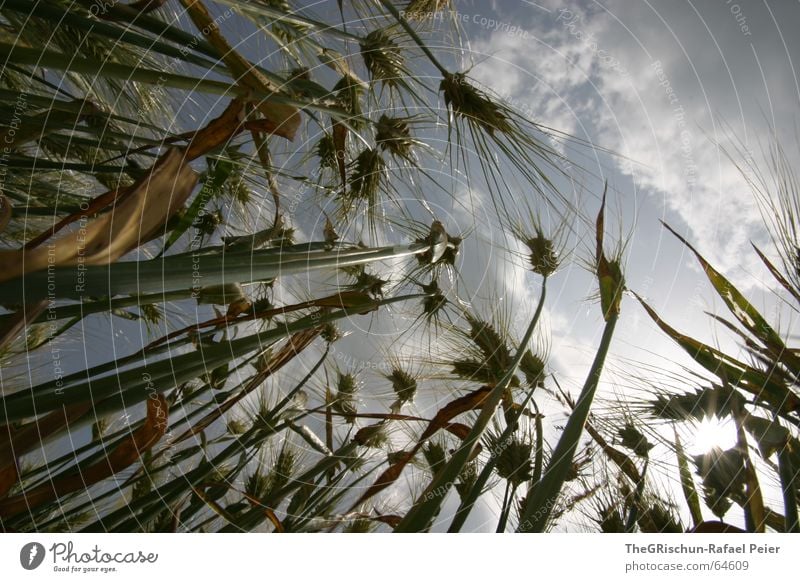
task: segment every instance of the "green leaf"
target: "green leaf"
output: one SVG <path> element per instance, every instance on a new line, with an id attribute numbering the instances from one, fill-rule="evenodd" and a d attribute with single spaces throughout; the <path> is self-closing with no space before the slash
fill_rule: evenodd
<path id="1" fill-rule="evenodd" d="M 395 529 L 395 532 L 418 532 L 427 530 L 444 500 L 445 494 L 456 481 L 467 463 L 472 459 L 473 453 L 495 413 L 505 391 L 515 377 L 516 370 L 526 351 L 537 325 L 543 309 L 546 293 L 546 278 L 542 285 L 541 295 L 534 315 L 512 361 L 509 368 L 487 396 L 479 415 L 461 446 L 453 453 L 449 461 L 435 476 L 430 484 Z"/>
<path id="2" fill-rule="evenodd" d="M 777 334 L 760 313 L 738 290 L 734 285 L 715 269 L 709 263 L 694 247 L 667 224 L 661 223 L 694 254 L 700 263 L 713 287 L 737 320 L 776 355 L 782 354 L 787 349 L 779 334 Z"/>
<path id="3" fill-rule="evenodd" d="M 602 336 L 590 370 L 577 401 L 555 448 L 542 478 L 529 492 L 520 513 L 518 532 L 542 532 L 547 525 L 561 491 L 572 467 L 572 462 L 589 415 L 618 319 L 624 280 L 617 261 L 610 262 L 606 260 L 603 250 L 605 198 L 606 193 L 604 189 L 602 201 L 596 222 L 596 247 L 597 271 L 601 296 L 601 302 L 605 324 Z"/>
<path id="4" fill-rule="evenodd" d="M 172 231 L 162 251 L 163 255 L 195 222 L 208 203 L 219 196 L 225 183 L 231 176 L 234 166 L 230 160 L 222 159 L 215 160 L 207 159 L 209 169 L 202 187 L 187 210 L 180 218 L 178 223 Z"/>
<path id="5" fill-rule="evenodd" d="M 546 526 L 562 488 L 568 477 L 575 453 L 579 445 L 584 426 L 587 421 L 613 335 L 618 316 L 613 310 L 605 312 L 610 315 L 605 324 L 603 334 L 588 375 L 573 411 L 555 448 L 542 478 L 529 493 L 520 515 L 518 531 L 523 533 L 528 532 L 542 532 Z"/>
<path id="6" fill-rule="evenodd" d="M 784 384 L 773 379 L 773 375 L 758 370 L 688 336 L 683 335 L 665 323 L 643 299 L 634 293 L 635 296 L 656 324 L 679 345 L 699 364 L 707 370 L 735 388 L 739 388 L 753 395 L 757 402 L 765 403 L 784 415 L 800 410 L 800 399 Z"/>

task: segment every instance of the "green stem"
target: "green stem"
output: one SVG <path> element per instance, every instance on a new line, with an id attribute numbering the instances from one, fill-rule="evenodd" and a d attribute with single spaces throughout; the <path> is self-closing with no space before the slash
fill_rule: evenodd
<path id="1" fill-rule="evenodd" d="M 442 65 L 408 22 L 405 18 L 402 17 L 394 5 L 388 0 L 380 0 L 382 5 L 386 8 L 405 30 L 418 46 L 426 55 L 434 66 L 446 77 L 451 73 Z"/>
<path id="2" fill-rule="evenodd" d="M 784 500 L 785 512 L 785 531 L 788 533 L 800 533 L 800 518 L 798 518 L 797 496 L 796 492 L 798 485 L 798 473 L 800 473 L 800 468 L 795 468 L 792 463 L 791 454 L 788 443 L 780 448 L 778 455 L 779 473 Z"/>
<path id="3" fill-rule="evenodd" d="M 618 314 L 612 310 L 608 316 L 600 343 L 591 368 L 579 398 L 561 436 L 542 479 L 529 494 L 520 519 L 519 532 L 542 532 L 546 526 L 569 471 L 583 431 L 599 382 L 605 359 L 609 350 L 615 327 L 618 320 Z"/>
<path id="4" fill-rule="evenodd" d="M 342 309 L 327 313 L 320 311 L 274 329 L 204 347 L 199 350 L 148 363 L 145 358 L 143 365 L 98 377 L 93 375 L 91 370 L 74 375 L 74 382 L 62 378 L 33 387 L 15 392 L 0 399 L 0 425 L 45 413 L 66 405 L 85 401 L 91 398 L 95 402 L 103 401 L 95 407 L 95 413 L 109 413 L 144 401 L 154 392 L 162 393 L 184 382 L 200 376 L 208 371 L 253 351 L 264 347 L 300 331 L 320 326 L 364 311 L 363 307 L 355 310 Z M 373 308 L 411 299 L 424 298 L 425 294 L 412 294 L 375 301 Z"/>
<path id="5" fill-rule="evenodd" d="M 443 502 L 446 494 L 457 478 L 463 468 L 472 456 L 479 441 L 492 419 L 506 389 L 510 383 L 533 335 L 543 308 L 546 292 L 546 279 L 543 279 L 542 291 L 538 306 L 509 368 L 501 379 L 488 395 L 479 415 L 466 438 L 447 463 L 438 473 L 426 490 L 393 531 L 398 532 L 417 532 L 425 530 Z"/>
<path id="6" fill-rule="evenodd" d="M 516 491 L 516 485 L 512 489 L 511 481 L 507 479 L 504 496 L 503 505 L 501 511 L 501 515 L 496 529 L 496 533 L 504 533 L 506 529 L 508 517 L 510 513 L 511 506 L 513 503 L 514 496 Z"/>
<path id="7" fill-rule="evenodd" d="M 59 306 L 43 312 L 33 321 L 28 323 L 41 323 L 45 321 L 51 321 L 75 318 L 81 318 L 95 313 L 111 311 L 117 309 L 170 302 L 191 298 L 192 290 L 181 290 L 168 293 L 155 293 L 144 295 L 134 295 L 126 297 L 109 298 L 95 301 L 86 301 L 79 303 Z M 0 315 L 0 326 L 13 318 L 14 314 Z"/>
<path id="8" fill-rule="evenodd" d="M 639 481 L 637 484 L 626 525 L 626 533 L 634 533 L 639 516 L 644 492 L 645 482 L 645 478 L 649 464 L 649 457 L 645 462 Z"/>
<path id="9" fill-rule="evenodd" d="M 364 264 L 387 259 L 395 259 L 423 253 L 430 247 L 424 243 L 406 246 L 293 253 L 275 253 L 274 249 L 224 252 L 209 254 L 190 253 L 143 261 L 130 261 L 98 266 L 80 265 L 37 271 L 0 284 L 0 304 L 11 305 L 46 299 L 96 297 L 112 297 L 118 295 L 162 293 L 233 283 L 247 283 L 272 279 L 285 275 Z"/>

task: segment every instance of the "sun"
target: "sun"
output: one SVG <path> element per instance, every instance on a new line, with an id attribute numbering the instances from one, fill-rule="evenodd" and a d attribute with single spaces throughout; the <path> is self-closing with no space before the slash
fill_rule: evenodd
<path id="1" fill-rule="evenodd" d="M 690 442 L 688 448 L 691 453 L 697 455 L 706 453 L 715 447 L 725 450 L 732 448 L 736 443 L 736 430 L 735 425 L 730 418 L 721 419 L 714 417 L 709 417 L 697 424 L 690 436 Z"/>

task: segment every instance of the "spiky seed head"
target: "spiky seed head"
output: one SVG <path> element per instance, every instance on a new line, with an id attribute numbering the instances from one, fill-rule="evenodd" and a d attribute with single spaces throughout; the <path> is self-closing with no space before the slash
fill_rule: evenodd
<path id="1" fill-rule="evenodd" d="M 624 517 L 615 503 L 604 504 L 598 505 L 596 509 L 597 515 L 594 519 L 597 523 L 602 533 L 626 533 L 625 521 Z"/>
<path id="2" fill-rule="evenodd" d="M 552 241 L 544 236 L 542 232 L 537 232 L 537 235 L 525 241 L 530 252 L 529 259 L 532 271 L 544 277 L 552 275 L 558 267 L 558 256 Z"/>
<path id="3" fill-rule="evenodd" d="M 499 372 L 499 378 L 510 366 L 511 360 L 510 349 L 499 332 L 489 323 L 469 315 L 468 320 L 470 325 L 470 329 L 468 335 L 483 354 L 486 360 L 492 368 Z"/>
<path id="4" fill-rule="evenodd" d="M 337 326 L 333 323 L 328 323 L 323 326 L 321 333 L 322 339 L 326 342 L 330 344 L 335 342 L 343 336 Z"/>
<path id="5" fill-rule="evenodd" d="M 497 132 L 508 135 L 513 134 L 514 130 L 505 109 L 488 95 L 470 83 L 463 73 L 452 73 L 444 76 L 440 86 L 445 102 L 453 117 L 459 118 L 493 136 Z"/>
<path id="6" fill-rule="evenodd" d="M 238 419 L 230 419 L 227 424 L 227 428 L 228 432 L 232 435 L 240 435 L 247 431 L 247 426 L 242 420 Z"/>
<path id="7" fill-rule="evenodd" d="M 337 164 L 337 156 L 335 143 L 332 135 L 326 134 L 316 143 L 315 152 L 320 160 L 320 167 L 325 168 L 336 168 Z"/>
<path id="8" fill-rule="evenodd" d="M 519 365 L 519 369 L 523 374 L 528 385 L 533 388 L 543 388 L 545 377 L 545 361 L 529 349 L 524 353 Z"/>
<path id="9" fill-rule="evenodd" d="M 409 453 L 403 450 L 397 451 L 387 451 L 387 463 L 390 465 L 394 465 L 401 462 L 405 462 L 407 458 Z"/>
<path id="10" fill-rule="evenodd" d="M 417 390 L 417 380 L 412 374 L 396 366 L 390 374 L 385 377 L 391 382 L 394 391 L 399 401 L 403 403 L 413 400 Z"/>
<path id="11" fill-rule="evenodd" d="M 426 285 L 421 285 L 423 292 L 430 295 L 423 299 L 423 311 L 428 318 L 435 317 L 447 304 L 447 300 L 439 288 L 438 284 L 435 280 Z"/>
<path id="12" fill-rule="evenodd" d="M 363 291 L 375 297 L 379 297 L 383 295 L 384 287 L 388 282 L 388 280 L 384 280 L 377 276 L 367 272 L 366 270 L 361 270 L 359 274 L 356 276 L 356 280 L 350 288 L 357 291 Z"/>
<path id="13" fill-rule="evenodd" d="M 348 199 L 359 201 L 366 201 L 371 205 L 375 204 L 379 192 L 381 180 L 386 172 L 386 165 L 379 151 L 371 148 L 365 148 L 355 159 L 350 179 L 350 189 Z"/>
<path id="14" fill-rule="evenodd" d="M 621 439 L 621 445 L 631 450 L 637 455 L 643 458 L 649 457 L 649 452 L 655 445 L 651 444 L 647 439 L 636 427 L 628 422 L 625 426 L 619 429 L 618 433 Z"/>
<path id="15" fill-rule="evenodd" d="M 488 363 L 479 361 L 474 359 L 461 359 L 452 362 L 452 373 L 457 377 L 463 380 L 474 382 L 482 384 L 493 385 L 500 379 L 501 375 L 500 370 L 492 368 Z M 519 387 L 519 379 L 515 376 L 511 378 L 510 387 Z"/>
<path id="16" fill-rule="evenodd" d="M 363 40 L 360 46 L 362 58 L 373 81 L 379 81 L 390 87 L 395 87 L 408 76 L 403 53 L 388 31 L 384 29 L 377 29 L 369 33 Z"/>
<path id="17" fill-rule="evenodd" d="M 343 530 L 343 533 L 369 533 L 375 528 L 375 524 L 372 520 L 368 519 L 359 518 L 351 521 L 347 524 Z"/>
<path id="18" fill-rule="evenodd" d="M 108 427 L 108 419 L 104 417 L 105 418 L 99 418 L 92 426 L 92 442 L 100 440 L 105 433 Z"/>
<path id="19" fill-rule="evenodd" d="M 523 442 L 514 437 L 505 440 L 493 439 L 490 451 L 497 456 L 496 469 L 500 477 L 509 481 L 516 486 L 532 479 L 532 459 L 533 445 Z"/>
<path id="20" fill-rule="evenodd" d="M 242 172 L 237 170 L 225 183 L 224 187 L 227 196 L 238 203 L 238 204 L 245 205 L 249 204 L 252 198 L 252 192 L 245 181 Z"/>
<path id="21" fill-rule="evenodd" d="M 679 518 L 675 516 L 668 506 L 662 504 L 660 500 L 655 500 L 642 512 L 638 521 L 639 526 L 642 533 L 684 533 L 686 530 Z"/>
<path id="22" fill-rule="evenodd" d="M 268 488 L 270 479 L 268 474 L 264 474 L 258 469 L 257 469 L 246 478 L 244 490 L 248 495 L 256 499 L 262 499 Z"/>
<path id="23" fill-rule="evenodd" d="M 296 467 L 297 456 L 295 452 L 288 447 L 284 446 L 281 450 L 278 456 L 268 474 L 268 480 L 263 492 L 263 499 L 268 499 L 276 492 L 286 485 L 291 479 Z"/>
<path id="24" fill-rule="evenodd" d="M 360 429 L 353 439 L 361 445 L 367 447 L 381 449 L 385 447 L 389 440 L 385 425 L 371 425 Z"/>
<path id="25" fill-rule="evenodd" d="M 357 390 L 357 383 L 355 378 L 352 374 L 339 372 L 337 379 L 337 395 L 332 405 L 335 410 L 346 417 L 349 423 L 353 423 L 355 419 L 354 415 L 358 413 L 355 399 L 355 395 Z"/>
<path id="26" fill-rule="evenodd" d="M 257 313 L 260 313 L 274 309 L 274 305 L 268 297 L 264 296 L 260 297 L 252 302 L 252 310 Z"/>
<path id="27" fill-rule="evenodd" d="M 194 222 L 193 227 L 197 229 L 201 233 L 208 236 L 212 235 L 220 225 L 224 223 L 224 217 L 221 210 L 218 209 L 212 212 L 205 212 Z"/>
<path id="28" fill-rule="evenodd" d="M 341 108 L 350 115 L 347 120 L 348 124 L 357 130 L 363 128 L 365 121 L 362 113 L 361 100 L 365 89 L 354 79 L 349 75 L 344 75 L 333 88 L 333 92 Z"/>
<path id="29" fill-rule="evenodd" d="M 351 396 L 355 394 L 357 389 L 357 383 L 354 375 L 349 373 L 342 373 L 338 373 L 337 390 L 340 394 L 345 394 Z"/>
<path id="30" fill-rule="evenodd" d="M 403 118 L 392 118 L 386 115 L 381 115 L 376 125 L 376 143 L 381 150 L 388 150 L 393 156 L 404 158 L 409 158 L 411 154 L 414 141 L 411 136 L 410 128 L 407 119 Z"/>

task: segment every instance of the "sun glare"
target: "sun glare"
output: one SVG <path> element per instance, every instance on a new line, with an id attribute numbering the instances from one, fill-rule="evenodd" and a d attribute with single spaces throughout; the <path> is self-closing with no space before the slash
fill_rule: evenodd
<path id="1" fill-rule="evenodd" d="M 704 419 L 704 420 L 697 425 L 690 437 L 691 441 L 688 447 L 689 451 L 693 454 L 703 454 L 716 447 L 726 450 L 733 447 L 736 443 L 736 431 L 735 424 L 729 419 L 719 419 L 715 417 Z"/>

